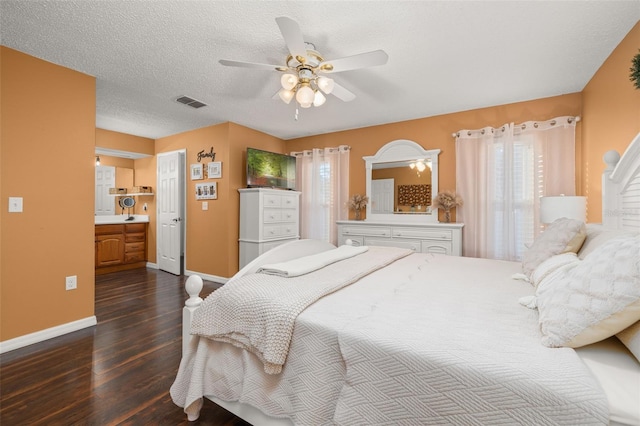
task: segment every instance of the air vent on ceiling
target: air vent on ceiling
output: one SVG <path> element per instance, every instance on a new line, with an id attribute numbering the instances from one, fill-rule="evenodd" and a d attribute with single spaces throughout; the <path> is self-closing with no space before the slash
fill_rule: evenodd
<path id="1" fill-rule="evenodd" d="M 207 106 L 207 104 L 189 97 L 187 96 L 181 96 L 175 100 L 178 102 L 184 104 L 193 108 L 200 108 L 206 106 Z"/>

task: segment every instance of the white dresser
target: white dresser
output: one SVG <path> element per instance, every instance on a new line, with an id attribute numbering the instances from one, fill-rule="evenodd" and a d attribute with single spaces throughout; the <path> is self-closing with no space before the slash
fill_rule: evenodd
<path id="1" fill-rule="evenodd" d="M 300 192 L 261 188 L 249 188 L 247 189 L 239 189 L 240 194 L 239 267 L 241 268 L 263 253 L 283 243 L 299 239 L 299 202 Z"/>
<path id="2" fill-rule="evenodd" d="M 343 245 L 347 239 L 352 240 L 354 245 L 368 245 L 389 246 L 409 248 L 417 252 L 430 253 L 438 253 L 450 255 L 461 256 L 462 252 L 462 230 L 464 223 L 403 223 L 368 221 L 338 221 L 338 245 Z"/>

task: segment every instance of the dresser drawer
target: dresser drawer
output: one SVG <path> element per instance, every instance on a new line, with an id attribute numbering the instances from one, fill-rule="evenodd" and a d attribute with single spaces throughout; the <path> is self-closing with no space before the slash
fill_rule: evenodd
<path id="1" fill-rule="evenodd" d="M 293 209 L 285 209 L 281 210 L 281 217 L 283 222 L 297 222 L 298 218 L 297 210 Z"/>
<path id="2" fill-rule="evenodd" d="M 125 232 L 128 233 L 134 233 L 145 232 L 146 228 L 146 223 L 137 223 L 133 224 L 125 224 Z"/>
<path id="3" fill-rule="evenodd" d="M 415 252 L 421 252 L 421 241 L 413 240 L 391 239 L 380 239 L 373 237 L 364 239 L 365 245 L 370 246 L 383 246 L 403 248 L 411 249 Z"/>
<path id="4" fill-rule="evenodd" d="M 405 228 L 394 228 L 392 233 L 393 237 L 426 239 L 443 240 L 452 240 L 452 230 L 425 229 Z"/>
<path id="5" fill-rule="evenodd" d="M 364 237 L 362 236 L 350 236 L 340 235 L 339 238 L 339 244 L 337 245 L 343 245 L 347 244 L 347 240 L 351 240 L 352 245 L 356 247 L 362 246 L 366 245 L 364 243 Z"/>
<path id="6" fill-rule="evenodd" d="M 263 212 L 263 219 L 264 223 L 267 223 L 278 222 L 282 220 L 282 211 L 281 209 L 271 208 L 265 208 Z"/>
<path id="7" fill-rule="evenodd" d="M 264 196 L 263 200 L 265 209 L 273 207 L 280 208 L 282 205 L 282 198 L 280 195 L 272 194 L 264 194 Z"/>
<path id="8" fill-rule="evenodd" d="M 281 196 L 281 206 L 282 208 L 291 209 L 297 209 L 298 205 L 298 197 L 294 195 L 290 195 L 286 194 Z"/>
<path id="9" fill-rule="evenodd" d="M 350 227 L 348 226 L 343 228 L 341 234 L 346 236 L 353 235 L 371 236 L 384 237 L 388 238 L 391 237 L 391 228 L 381 227 L 360 227 L 356 226 Z"/>
<path id="10" fill-rule="evenodd" d="M 145 261 L 145 259 L 144 252 L 135 252 L 131 253 L 125 253 L 125 263 L 134 263 L 138 262 Z"/>
<path id="11" fill-rule="evenodd" d="M 420 251 L 424 253 L 444 254 L 449 255 L 453 252 L 453 245 L 451 241 L 437 241 L 421 241 L 421 247 Z"/>
<path id="12" fill-rule="evenodd" d="M 269 225 L 265 225 L 263 229 L 263 239 L 271 239 L 287 237 L 293 237 L 297 236 L 297 230 L 298 228 L 296 223 L 290 223 L 292 224 Z"/>
<path id="13" fill-rule="evenodd" d="M 130 253 L 140 251 L 144 252 L 145 247 L 145 243 L 143 242 L 131 242 L 125 244 L 125 253 Z"/>
<path id="14" fill-rule="evenodd" d="M 129 243 L 134 242 L 144 242 L 145 240 L 145 234 L 144 232 L 142 233 L 129 233 L 125 234 L 125 242 Z"/>

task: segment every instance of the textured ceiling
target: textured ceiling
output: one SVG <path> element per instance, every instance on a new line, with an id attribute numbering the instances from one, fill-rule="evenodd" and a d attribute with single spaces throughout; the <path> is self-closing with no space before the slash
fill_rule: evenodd
<path id="1" fill-rule="evenodd" d="M 3 45 L 96 77 L 97 81 L 96 127 L 155 139 L 197 128 L 230 121 L 285 139 L 382 124 L 581 91 L 608 56 L 640 18 L 640 1 L 257 1 L 253 0 L 231 1 L 48 1 L 0 0 L 0 37 Z M 283 64 L 288 52 L 274 18 L 286 15 L 299 23 L 305 38 L 328 60 L 383 48 L 390 55 L 387 65 L 333 74 L 336 81 L 356 94 L 356 99 L 346 103 L 332 96 L 319 108 L 302 109 L 296 122 L 294 102 L 289 105 L 271 97 L 279 90 L 279 72 L 225 67 L 217 61 L 224 59 L 262 63 Z M 182 94 L 207 103 L 207 107 L 196 109 L 174 102 Z"/>

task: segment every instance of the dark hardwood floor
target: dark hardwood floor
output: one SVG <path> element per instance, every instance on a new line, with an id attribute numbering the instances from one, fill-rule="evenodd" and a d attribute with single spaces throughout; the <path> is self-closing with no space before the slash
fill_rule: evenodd
<path id="1" fill-rule="evenodd" d="M 96 306 L 97 326 L 82 330 L 2 354 L 0 362 L 0 422 L 3 426 L 28 425 L 242 425 L 248 424 L 206 399 L 199 421 L 190 423 L 181 409 L 170 400 L 169 389 L 175 377 L 180 360 L 182 308 L 187 295 L 183 288 L 186 278 L 151 269 L 144 268 L 96 276 Z M 203 297 L 218 288 L 220 284 L 205 282 Z"/>

